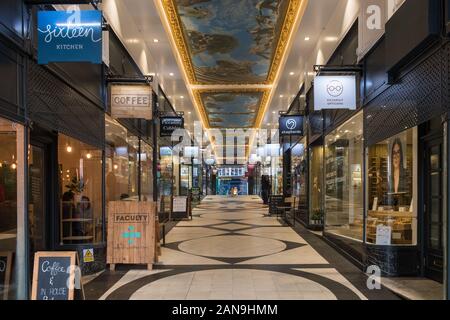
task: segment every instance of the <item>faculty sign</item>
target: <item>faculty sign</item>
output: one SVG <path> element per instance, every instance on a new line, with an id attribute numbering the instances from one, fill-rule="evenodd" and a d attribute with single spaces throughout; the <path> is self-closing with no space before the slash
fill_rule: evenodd
<path id="1" fill-rule="evenodd" d="M 108 226 L 107 249 L 107 263 L 110 264 L 110 269 L 114 270 L 116 264 L 146 264 L 150 270 L 155 259 L 156 235 L 155 237 L 156 207 L 154 202 L 116 201 L 108 202 Z"/>
<path id="2" fill-rule="evenodd" d="M 280 136 L 298 135 L 302 136 L 304 134 L 303 127 L 304 122 L 303 121 L 303 116 L 297 116 L 299 115 L 295 116 L 281 116 L 279 119 L 279 126 Z"/>
<path id="3" fill-rule="evenodd" d="M 47 64 L 51 62 L 89 62 L 97 64 L 102 64 L 102 12 L 94 10 L 88 11 L 75 10 L 77 11 L 39 11 L 37 31 L 38 35 L 38 64 Z"/>
<path id="4" fill-rule="evenodd" d="M 152 88 L 148 85 L 111 85 L 111 114 L 113 118 L 140 118 L 150 120 L 152 119 Z"/>
<path id="5" fill-rule="evenodd" d="M 352 76 L 316 76 L 314 82 L 314 110 L 319 111 L 323 109 L 345 109 L 356 110 L 356 78 L 353 74 Z"/>

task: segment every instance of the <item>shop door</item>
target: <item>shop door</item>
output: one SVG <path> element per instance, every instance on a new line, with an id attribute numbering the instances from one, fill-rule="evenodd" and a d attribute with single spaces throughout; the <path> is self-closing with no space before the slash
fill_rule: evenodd
<path id="1" fill-rule="evenodd" d="M 46 155 L 44 147 L 35 145 L 30 145 L 29 172 L 29 231 L 31 260 L 33 260 L 34 251 L 42 251 L 47 249 L 46 224 L 46 186 L 49 186 L 45 183 L 46 175 Z"/>
<path id="2" fill-rule="evenodd" d="M 424 208 L 425 218 L 424 231 L 425 249 L 424 253 L 425 257 L 424 265 L 425 276 L 434 280 L 441 282 L 443 281 L 443 156 L 443 139 L 439 138 L 425 142 L 425 181 Z"/>

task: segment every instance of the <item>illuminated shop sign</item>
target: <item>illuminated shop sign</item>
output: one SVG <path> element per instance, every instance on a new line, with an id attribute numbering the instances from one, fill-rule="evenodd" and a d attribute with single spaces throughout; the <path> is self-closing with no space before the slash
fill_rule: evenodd
<path id="1" fill-rule="evenodd" d="M 160 120 L 160 136 L 162 137 L 167 136 L 171 136 L 174 131 L 178 129 L 183 129 L 184 127 L 184 118 L 182 117 L 178 117 L 172 116 L 174 117 L 161 117 Z"/>
<path id="2" fill-rule="evenodd" d="M 135 118 L 151 120 L 152 118 L 152 88 L 148 85 L 111 85 L 111 95 L 110 99 L 111 103 L 111 114 L 113 118 Z"/>
<path id="3" fill-rule="evenodd" d="M 223 167 L 218 169 L 218 176 L 221 177 L 241 177 L 245 176 L 245 173 L 246 171 L 244 167 Z"/>
<path id="4" fill-rule="evenodd" d="M 314 110 L 318 111 L 324 109 L 343 109 L 356 110 L 356 78 L 353 74 L 352 76 L 316 76 L 314 82 Z"/>
<path id="5" fill-rule="evenodd" d="M 102 64 L 102 11 L 90 10 L 92 11 L 38 11 L 38 64 L 47 64 L 53 62 L 90 62 L 96 64 Z"/>
<path id="6" fill-rule="evenodd" d="M 281 116 L 279 119 L 279 126 L 280 136 L 299 135 L 303 136 L 304 132 L 303 131 L 303 120 L 304 120 L 303 116 L 297 116 L 299 115 L 295 116 Z"/>

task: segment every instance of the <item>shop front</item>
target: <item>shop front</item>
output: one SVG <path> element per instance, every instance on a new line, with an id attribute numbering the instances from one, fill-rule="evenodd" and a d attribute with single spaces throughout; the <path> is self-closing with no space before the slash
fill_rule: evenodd
<path id="1" fill-rule="evenodd" d="M 361 263 L 363 255 L 364 205 L 363 172 L 364 157 L 363 113 L 359 112 L 334 130 L 324 137 L 325 150 L 324 159 L 324 208 L 325 212 L 324 235 L 333 242 L 343 245 L 342 248 Z"/>
<path id="2" fill-rule="evenodd" d="M 304 224 L 308 224 L 308 184 L 309 180 L 308 171 L 308 159 L 307 138 L 303 137 L 302 139 L 292 146 L 291 151 L 291 160 L 292 194 L 296 199 L 295 208 L 296 206 L 296 219 L 303 222 Z"/>

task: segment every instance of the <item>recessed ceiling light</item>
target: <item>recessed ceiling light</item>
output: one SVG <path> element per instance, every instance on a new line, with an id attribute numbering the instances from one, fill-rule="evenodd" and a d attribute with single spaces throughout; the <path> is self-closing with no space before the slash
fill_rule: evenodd
<path id="1" fill-rule="evenodd" d="M 281 95 L 280 94 L 280 98 L 283 98 L 285 96 Z"/>
<path id="2" fill-rule="evenodd" d="M 184 96 L 180 96 L 181 99 L 184 99 Z"/>
<path id="3" fill-rule="evenodd" d="M 174 73 L 169 73 L 170 76 L 174 76 Z"/>
<path id="4" fill-rule="evenodd" d="M 190 110 L 188 113 L 189 114 L 191 114 Z"/>
<path id="5" fill-rule="evenodd" d="M 158 43 L 160 41 L 158 39 L 154 38 L 153 41 L 154 43 Z"/>
<path id="6" fill-rule="evenodd" d="M 290 72 L 290 74 L 291 76 L 295 74 L 294 72 Z"/>
<path id="7" fill-rule="evenodd" d="M 271 112 L 274 114 L 276 114 L 276 111 Z"/>
<path id="8" fill-rule="evenodd" d="M 310 39 L 309 35 L 308 37 L 307 35 L 305 38 L 305 41 L 309 41 Z"/>

